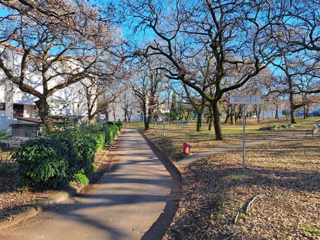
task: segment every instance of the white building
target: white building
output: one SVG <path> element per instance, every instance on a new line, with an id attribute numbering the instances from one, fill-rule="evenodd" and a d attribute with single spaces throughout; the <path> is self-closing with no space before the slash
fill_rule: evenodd
<path id="1" fill-rule="evenodd" d="M 8 134 L 19 136 L 27 136 L 32 134 L 39 129 L 41 122 L 37 114 L 37 110 L 35 102 L 38 98 L 22 91 L 14 84 L 10 81 L 6 79 L 4 72 L 0 69 L 0 130 L 12 129 Z M 77 82 L 54 93 L 48 100 L 50 104 L 51 112 L 52 116 L 67 116 L 82 119 L 86 117 L 86 101 L 81 83 Z M 19 71 L 20 69 L 21 59 L 23 55 L 23 51 L 15 47 L 5 44 L 3 44 L 0 48 L 1 53 L 6 65 L 15 71 Z M 42 78 L 39 72 L 35 71 L 32 66 L 28 66 L 25 78 L 26 83 L 40 92 L 42 89 Z M 58 82 L 63 81 L 63 79 L 57 77 L 49 81 L 49 87 Z"/>

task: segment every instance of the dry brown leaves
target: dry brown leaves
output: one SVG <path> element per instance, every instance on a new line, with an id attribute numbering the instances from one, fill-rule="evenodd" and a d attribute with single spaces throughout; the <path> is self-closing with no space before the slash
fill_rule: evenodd
<path id="1" fill-rule="evenodd" d="M 12 215 L 25 211 L 29 207 L 33 206 L 38 203 L 42 200 L 47 198 L 57 192 L 55 191 L 35 192 L 27 190 L 19 189 L 15 188 L 15 184 L 18 183 L 12 167 L 8 167 L 4 168 L 3 165 L 0 171 L 0 219 L 6 219 L 10 220 Z"/>
<path id="2" fill-rule="evenodd" d="M 241 149 L 219 154 L 207 159 L 203 159 L 186 168 L 183 174 L 183 184 L 179 209 L 164 239 L 241 239 L 245 240 L 252 239 L 320 239 L 320 142 L 318 138 L 302 138 L 298 140 L 290 140 L 259 145 L 247 149 L 247 169 L 243 170 L 241 166 L 242 157 Z"/>

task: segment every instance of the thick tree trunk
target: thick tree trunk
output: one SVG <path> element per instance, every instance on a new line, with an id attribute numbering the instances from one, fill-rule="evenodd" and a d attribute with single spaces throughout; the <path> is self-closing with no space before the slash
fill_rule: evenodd
<path id="1" fill-rule="evenodd" d="M 220 114 L 218 104 L 218 102 L 214 102 L 213 101 L 212 106 L 214 121 L 215 138 L 215 140 L 223 140 L 221 127 L 220 122 Z"/>
<path id="2" fill-rule="evenodd" d="M 201 132 L 202 130 L 202 116 L 203 112 L 202 111 L 198 111 L 197 115 L 198 115 L 197 119 L 196 130 L 197 132 Z"/>
<path id="3" fill-rule="evenodd" d="M 198 117 L 197 118 L 196 130 L 197 132 L 201 132 L 202 130 L 202 118 L 205 106 L 204 103 L 203 103 L 200 108 L 197 108 L 196 111 Z"/>
<path id="4" fill-rule="evenodd" d="M 88 124 L 91 125 L 93 124 L 93 121 L 94 117 L 92 116 L 91 115 L 88 119 Z"/>
<path id="5" fill-rule="evenodd" d="M 42 122 L 49 132 L 53 132 L 54 130 L 52 117 L 51 119 L 50 114 L 50 107 L 46 99 L 40 99 L 36 101 L 35 102 L 38 109 L 38 113 L 40 118 L 42 121 Z"/>
<path id="6" fill-rule="evenodd" d="M 128 122 L 127 121 L 128 110 L 126 108 L 124 111 L 125 115 L 124 118 L 124 122 Z"/>
<path id="7" fill-rule="evenodd" d="M 146 102 L 143 102 L 143 106 L 144 120 L 144 130 L 148 130 L 150 128 L 149 121 L 149 117 L 147 117 L 147 109 Z"/>

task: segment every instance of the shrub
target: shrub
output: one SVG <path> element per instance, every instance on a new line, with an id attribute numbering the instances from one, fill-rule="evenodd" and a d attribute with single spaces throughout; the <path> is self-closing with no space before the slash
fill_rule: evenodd
<path id="1" fill-rule="evenodd" d="M 84 134 L 79 131 L 80 130 L 72 129 L 74 130 L 69 130 L 51 135 L 50 138 L 57 138 L 61 137 L 67 139 L 72 142 L 72 143 L 77 160 L 77 166 L 74 166 L 79 170 L 84 170 L 85 174 L 89 174 L 91 173 L 91 169 L 90 167 L 94 160 L 94 158 L 97 148 L 97 143 L 94 139 L 93 137 L 88 134 Z"/>
<path id="2" fill-rule="evenodd" d="M 98 167 L 92 164 L 91 167 L 91 171 L 94 173 L 96 173 L 98 169 Z"/>
<path id="3" fill-rule="evenodd" d="M 115 126 L 115 122 L 113 121 L 106 121 L 104 124 L 104 125 L 109 126 Z"/>
<path id="4" fill-rule="evenodd" d="M 98 149 L 102 149 L 104 145 L 110 143 L 118 133 L 119 129 L 117 126 L 105 126 L 93 125 L 88 127 L 75 127 L 67 129 L 63 131 L 49 134 L 47 136 L 29 140 L 21 144 L 15 151 L 13 157 L 19 164 L 18 174 L 19 182 L 22 186 L 27 186 L 43 188 L 64 186 L 68 184 L 73 179 L 78 178 L 86 181 L 82 175 L 86 176 L 98 169 L 93 165 L 95 154 Z"/>
<path id="5" fill-rule="evenodd" d="M 70 165 L 76 165 L 75 152 L 74 154 L 72 143 L 66 139 L 58 138 L 54 140 L 46 137 L 38 137 L 40 138 L 31 139 L 20 144 L 14 151 L 12 158 L 18 162 L 18 167 L 17 171 L 19 186 L 27 186 L 41 188 L 54 187 L 59 187 L 67 184 L 74 174 L 75 167 L 70 167 Z"/>
<path id="6" fill-rule="evenodd" d="M 122 121 L 119 121 L 115 122 L 115 124 L 119 129 L 120 131 L 123 127 L 123 122 Z"/>
<path id="7" fill-rule="evenodd" d="M 74 175 L 74 181 L 78 183 L 80 183 L 84 185 L 87 185 L 89 182 L 89 180 L 85 174 L 81 173 L 78 173 Z"/>
<path id="8" fill-rule="evenodd" d="M 87 127 L 83 127 L 79 129 L 80 133 L 84 135 L 88 136 L 92 138 L 96 141 L 97 146 L 97 150 L 102 150 L 105 144 L 106 144 L 105 139 L 105 135 L 103 131 L 102 132 L 102 127 L 99 125 L 91 125 Z"/>
<path id="9" fill-rule="evenodd" d="M 108 144 L 115 138 L 119 130 L 117 126 L 105 126 L 107 125 L 103 126 L 102 131 L 104 132 L 105 136 L 105 143 Z"/>

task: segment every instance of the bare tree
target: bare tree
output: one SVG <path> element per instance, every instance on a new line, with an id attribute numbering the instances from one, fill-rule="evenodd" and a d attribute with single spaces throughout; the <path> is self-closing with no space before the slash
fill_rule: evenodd
<path id="1" fill-rule="evenodd" d="M 316 0 L 305 1 L 301 0 L 281 0 L 273 3 L 274 7 L 278 9 L 276 16 L 277 22 L 272 33 L 273 38 L 276 39 L 277 45 L 286 56 L 286 61 L 297 62 L 295 70 L 297 74 L 300 74 L 303 81 L 313 80 L 313 84 L 309 84 L 308 89 L 301 81 L 301 84 L 297 84 L 295 89 L 291 90 L 297 94 L 302 93 L 320 93 L 319 82 L 319 65 L 318 65 L 320 57 L 320 40 L 319 33 L 320 21 L 319 14 L 320 2 Z"/>
<path id="2" fill-rule="evenodd" d="M 107 110 L 111 103 L 115 101 L 123 89 L 119 84 L 119 82 L 105 81 L 99 81 L 95 79 L 86 79 L 81 81 L 84 91 L 86 99 L 87 111 L 88 121 L 91 125 L 97 114 L 101 113 Z"/>
<path id="3" fill-rule="evenodd" d="M 124 11 L 134 18 L 132 22 L 137 29 L 152 31 L 156 38 L 147 45 L 144 50 L 138 53 L 146 55 L 158 55 L 167 64 L 166 71 L 166 76 L 174 80 L 180 81 L 199 92 L 211 105 L 214 116 L 214 125 L 216 140 L 222 140 L 220 121 L 219 101 L 226 92 L 239 88 L 245 84 L 267 66 L 270 59 L 274 54 L 271 41 L 267 36 L 270 25 L 270 8 L 269 1 L 229 1 L 225 0 L 211 1 L 203 0 L 195 2 L 181 1 L 146 1 L 127 1 Z M 208 79 L 206 90 L 211 87 L 212 95 L 203 90 L 203 81 L 194 81 L 194 75 L 197 70 L 193 69 L 194 64 L 189 64 L 191 60 L 198 56 L 209 56 L 211 60 L 207 63 L 209 70 Z M 232 85 L 225 84 L 224 78 L 236 70 L 238 77 Z"/>
<path id="4" fill-rule="evenodd" d="M 121 107 L 124 112 L 124 121 L 130 123 L 133 112 L 137 110 L 137 106 L 139 106 L 139 105 L 135 96 L 131 91 L 127 89 L 127 91 L 123 91 L 121 95 L 120 96 L 120 103 Z"/>
<path id="5" fill-rule="evenodd" d="M 28 93 L 39 98 L 35 102 L 39 111 L 39 115 L 45 125 L 49 130 L 53 130 L 52 125 L 52 121 L 49 116 L 49 107 L 48 98 L 58 91 L 88 77 L 96 76 L 102 79 L 105 77 L 105 68 L 107 60 L 106 56 L 114 54 L 119 43 L 118 41 L 120 32 L 109 22 L 101 20 L 98 9 L 88 5 L 85 0 L 75 1 L 68 0 L 64 1 L 56 0 L 34 1 L 13 0 L 9 1 L 0 1 L 0 2 L 7 12 L 7 15 L 0 18 L 0 22 L 3 27 L 0 31 L 0 41 L 2 43 L 0 62 L 0 67 L 5 75 L 7 80 L 18 86 L 21 91 Z M 19 51 L 21 57 L 12 70 L 13 65 L 7 55 L 9 51 Z M 30 83 L 30 75 L 36 75 L 40 76 L 40 88 L 36 88 Z"/>
<path id="6" fill-rule="evenodd" d="M 131 88 L 137 97 L 141 100 L 142 110 L 144 117 L 144 125 L 146 131 L 149 127 L 153 114 L 156 110 L 158 106 L 164 102 L 160 96 L 160 92 L 164 91 L 164 76 L 161 70 L 161 64 L 159 63 L 157 58 L 153 57 L 148 57 L 145 62 L 141 58 L 139 64 L 137 65 L 137 69 L 136 74 L 130 82 Z"/>

